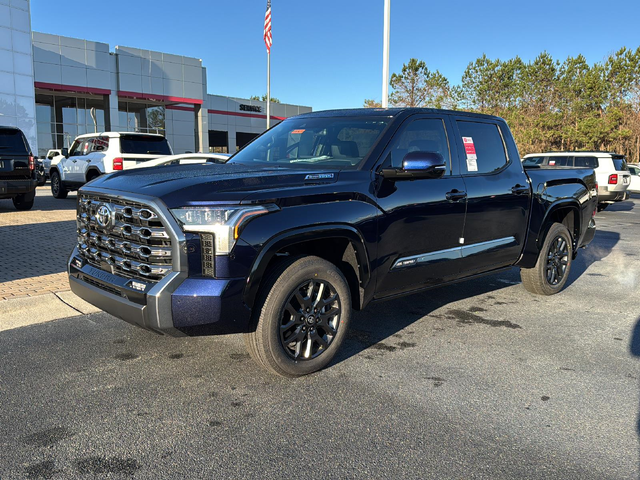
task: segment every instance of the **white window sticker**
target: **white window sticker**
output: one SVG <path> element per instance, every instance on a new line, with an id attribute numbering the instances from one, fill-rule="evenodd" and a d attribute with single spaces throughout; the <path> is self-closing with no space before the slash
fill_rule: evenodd
<path id="1" fill-rule="evenodd" d="M 477 162 L 477 156 L 474 143 L 472 137 L 462 137 L 466 155 L 467 171 L 471 172 L 474 171 L 478 171 Z"/>
<path id="2" fill-rule="evenodd" d="M 478 171 L 477 161 L 477 157 L 475 154 L 469 155 L 468 153 L 466 161 L 467 165 L 467 171 L 472 172 Z"/>

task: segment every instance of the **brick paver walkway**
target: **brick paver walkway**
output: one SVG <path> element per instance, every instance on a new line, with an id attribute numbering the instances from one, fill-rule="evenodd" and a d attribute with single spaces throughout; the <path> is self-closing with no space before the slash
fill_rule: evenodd
<path id="1" fill-rule="evenodd" d="M 38 188 L 37 195 L 33 209 L 26 212 L 16 212 L 11 200 L 0 200 L 0 300 L 18 297 L 31 296 L 70 289 L 66 274 L 66 262 L 76 240 L 75 208 L 76 202 L 76 194 L 70 194 L 68 199 L 62 200 L 54 199 L 51 195 L 49 185 Z"/>

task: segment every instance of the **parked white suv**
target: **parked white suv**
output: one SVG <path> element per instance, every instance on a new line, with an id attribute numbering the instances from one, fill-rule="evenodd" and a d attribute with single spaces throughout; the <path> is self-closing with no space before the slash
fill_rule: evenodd
<path id="1" fill-rule="evenodd" d="M 49 174 L 52 167 L 58 164 L 60 160 L 64 158 L 64 151 L 66 154 L 66 148 L 64 149 L 50 149 L 43 160 L 43 164 L 46 178 L 49 178 Z"/>
<path id="2" fill-rule="evenodd" d="M 99 133 L 81 135 L 76 138 L 68 153 L 59 163 L 50 169 L 51 187 L 52 193 L 55 198 L 66 198 L 69 191 L 76 190 L 86 183 L 102 174 L 131 168 L 140 163 L 166 155 L 172 155 L 172 150 L 167 140 L 162 135 L 142 133 L 122 132 L 103 132 Z"/>
<path id="3" fill-rule="evenodd" d="M 631 176 L 624 156 L 611 152 L 580 151 L 578 152 L 560 152 L 536 153 L 527 155 L 522 159 L 524 166 L 538 165 L 542 167 L 567 167 L 571 168 L 582 167 L 591 168 L 595 170 L 598 187 L 598 211 L 605 209 L 609 204 L 628 199 L 628 190 L 631 180 Z"/>

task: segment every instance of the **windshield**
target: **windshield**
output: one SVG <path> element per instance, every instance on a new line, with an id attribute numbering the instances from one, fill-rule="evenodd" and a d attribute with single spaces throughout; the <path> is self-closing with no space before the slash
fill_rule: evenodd
<path id="1" fill-rule="evenodd" d="M 230 163 L 249 165 L 266 164 L 276 166 L 298 166 L 306 168 L 313 166 L 320 168 L 333 167 L 344 169 L 355 169 L 374 146 L 390 119 L 377 117 L 353 117 L 351 118 L 294 118 L 282 122 L 252 142 L 230 159 Z"/>
<path id="2" fill-rule="evenodd" d="M 120 135 L 121 154 L 147 154 L 170 155 L 172 154 L 166 138 L 158 136 L 146 135 Z"/>

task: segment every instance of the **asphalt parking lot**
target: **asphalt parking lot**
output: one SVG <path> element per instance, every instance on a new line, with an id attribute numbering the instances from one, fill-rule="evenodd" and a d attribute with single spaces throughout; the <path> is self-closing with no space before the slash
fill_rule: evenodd
<path id="1" fill-rule="evenodd" d="M 324 371 L 296 380 L 273 377 L 252 364 L 239 336 L 175 339 L 147 333 L 101 312 L 0 331 L 0 479 L 35 478 L 451 478 L 536 478 L 615 479 L 638 478 L 639 466 L 640 296 L 640 198 L 611 207 L 597 216 L 598 230 L 593 244 L 574 261 L 569 286 L 555 297 L 538 297 L 524 291 L 516 270 L 372 306 L 356 315 L 350 335 L 340 356 Z M 0 205 L 0 219 L 10 213 Z M 0 236 L 6 227 L 0 220 Z"/>

